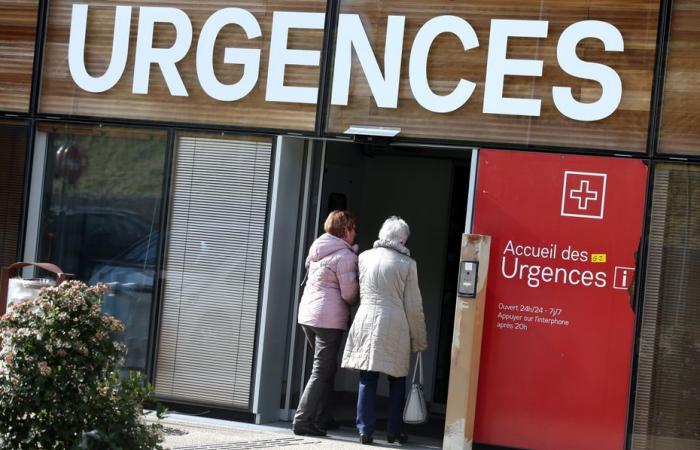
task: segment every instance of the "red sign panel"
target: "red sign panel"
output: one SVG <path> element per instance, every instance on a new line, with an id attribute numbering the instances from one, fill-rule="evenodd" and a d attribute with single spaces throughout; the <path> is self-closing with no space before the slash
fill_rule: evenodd
<path id="1" fill-rule="evenodd" d="M 477 442 L 529 449 L 624 449 L 634 327 L 631 297 L 643 219 L 647 168 L 642 161 L 616 158 L 489 150 L 480 151 L 473 233 L 492 235 L 492 241 L 477 406 L 475 437 Z"/>

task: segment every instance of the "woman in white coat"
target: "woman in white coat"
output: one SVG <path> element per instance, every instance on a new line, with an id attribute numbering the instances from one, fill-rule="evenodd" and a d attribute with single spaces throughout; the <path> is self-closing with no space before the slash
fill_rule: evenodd
<path id="1" fill-rule="evenodd" d="M 359 255 L 360 305 L 350 329 L 342 361 L 342 367 L 360 370 L 360 379 L 356 421 L 361 442 L 365 444 L 372 443 L 376 424 L 375 404 L 377 383 L 380 372 L 388 375 L 390 394 L 389 402 L 388 441 L 406 443 L 407 437 L 402 431 L 402 414 L 405 396 L 406 377 L 409 371 L 411 352 L 421 352 L 427 348 L 426 328 L 417 276 L 416 262 L 410 256 L 410 251 L 404 246 L 410 234 L 408 223 L 396 216 L 387 219 L 382 226 L 377 240 L 371 249 Z"/>

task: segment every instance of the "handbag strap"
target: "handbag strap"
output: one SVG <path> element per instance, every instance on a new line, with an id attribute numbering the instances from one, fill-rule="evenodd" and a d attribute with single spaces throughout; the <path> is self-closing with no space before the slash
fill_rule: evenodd
<path id="1" fill-rule="evenodd" d="M 419 383 L 422 387 L 423 383 L 423 373 L 422 356 L 422 352 L 418 352 L 416 358 L 412 380 L 412 384 L 416 384 L 416 378 L 417 372 L 419 375 Z"/>
<path id="2" fill-rule="evenodd" d="M 4 314 L 6 310 L 7 302 L 9 279 L 16 274 L 20 269 L 31 266 L 39 268 L 55 274 L 56 276 L 56 284 L 59 285 L 66 280 L 69 274 L 64 273 L 62 269 L 56 265 L 51 263 L 40 263 L 16 262 L 7 267 L 0 270 L 0 314 Z"/>

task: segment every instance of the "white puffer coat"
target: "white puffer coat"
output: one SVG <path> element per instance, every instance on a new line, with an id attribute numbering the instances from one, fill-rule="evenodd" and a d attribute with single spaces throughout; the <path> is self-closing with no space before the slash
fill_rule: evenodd
<path id="1" fill-rule="evenodd" d="M 367 371 L 376 371 L 396 377 L 408 376 L 411 352 L 424 351 L 427 347 L 426 327 L 417 276 L 417 267 L 407 248 L 400 244 L 386 241 L 376 241 L 373 249 L 363 252 L 359 258 L 360 305 L 349 332 L 342 360 L 342 367 Z"/>

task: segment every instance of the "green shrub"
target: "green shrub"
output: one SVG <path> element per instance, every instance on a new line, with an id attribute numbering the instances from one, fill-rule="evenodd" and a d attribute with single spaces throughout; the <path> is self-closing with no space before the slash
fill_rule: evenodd
<path id="1" fill-rule="evenodd" d="M 121 322 L 100 312 L 100 300 L 106 288 L 101 285 L 89 287 L 78 281 L 69 281 L 55 288 L 44 289 L 37 298 L 19 303 L 0 319 L 0 336 L 3 346 L 0 352 L 0 448 L 17 450 L 32 449 L 161 449 L 162 427 L 158 424 L 145 424 L 142 419 L 142 403 L 151 395 L 151 387 L 146 385 L 141 374 L 135 372 L 120 378 L 119 368 L 123 361 L 125 347 L 111 338 L 110 334 L 124 329 Z"/>

